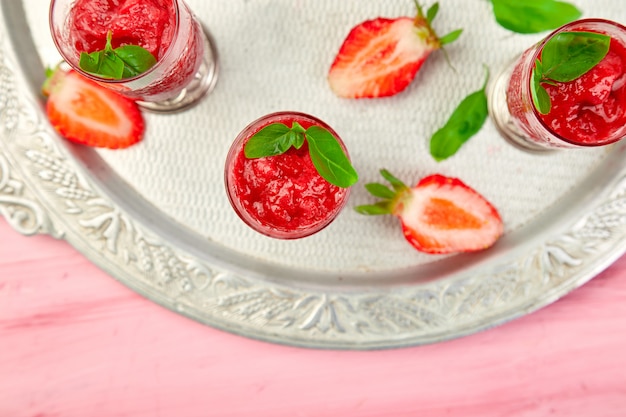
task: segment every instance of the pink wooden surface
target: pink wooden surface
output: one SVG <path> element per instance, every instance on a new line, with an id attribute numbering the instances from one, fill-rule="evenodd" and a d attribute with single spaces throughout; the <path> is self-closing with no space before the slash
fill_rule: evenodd
<path id="1" fill-rule="evenodd" d="M 626 257 L 588 284 L 542 311 L 491 330 L 442 344 L 394 350 L 367 352 L 320 351 L 287 347 L 255 341 L 208 328 L 166 310 L 138 296 L 89 263 L 69 245 L 46 236 L 24 237 L 13 231 L 2 218 L 0 222 L 0 417 L 105 417 L 307 416 L 397 416 L 529 417 L 542 416 L 626 417 Z"/>

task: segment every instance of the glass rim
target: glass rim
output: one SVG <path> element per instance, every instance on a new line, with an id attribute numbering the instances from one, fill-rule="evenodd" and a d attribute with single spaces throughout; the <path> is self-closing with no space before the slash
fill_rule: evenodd
<path id="1" fill-rule="evenodd" d="M 306 113 L 297 111 L 278 111 L 259 117 L 243 128 L 233 141 L 227 154 L 224 171 L 224 181 L 228 200 L 237 215 L 244 223 L 257 232 L 269 237 L 286 240 L 290 240 L 302 238 L 315 234 L 331 224 L 347 204 L 351 191 L 351 187 L 340 189 L 343 194 L 340 201 L 337 205 L 324 220 L 301 229 L 289 230 L 283 230 L 266 226 L 255 219 L 237 200 L 232 189 L 234 178 L 231 178 L 232 166 L 245 140 L 251 136 L 251 132 L 255 130 L 266 122 L 271 123 L 276 120 L 287 117 L 306 119 L 316 125 L 320 125 L 329 131 L 337 140 L 349 159 L 349 154 L 344 142 L 334 129 L 321 119 Z"/>
<path id="2" fill-rule="evenodd" d="M 52 31 L 52 36 L 54 44 L 65 62 L 75 71 L 79 73 L 83 76 L 93 81 L 101 83 L 116 85 L 128 83 L 144 78 L 157 70 L 158 66 L 172 55 L 174 40 L 178 37 L 180 29 L 180 4 L 181 0 L 172 0 L 174 8 L 174 18 L 175 28 L 172 37 L 172 41 L 165 52 L 150 69 L 133 77 L 118 79 L 107 78 L 98 76 L 85 71 L 73 63 L 68 59 L 54 33 L 53 14 L 53 8 L 60 0 L 51 0 L 49 8 L 49 25 Z"/>
<path id="3" fill-rule="evenodd" d="M 536 44 L 535 49 L 530 60 L 530 65 L 526 72 L 525 76 L 526 80 L 524 84 L 530 95 L 532 79 L 531 75 L 534 63 L 539 57 L 542 52 L 545 45 L 548 41 L 558 34 L 574 27 L 587 24 L 601 24 L 616 28 L 624 33 L 624 39 L 622 45 L 626 48 L 626 26 L 621 23 L 602 18 L 585 18 L 570 22 L 554 30 Z M 594 147 L 605 146 L 616 142 L 622 139 L 626 136 L 626 124 L 623 128 L 621 135 L 613 139 L 596 143 L 581 143 L 567 138 L 559 134 L 546 124 L 531 98 L 531 103 L 532 113 L 534 117 L 541 125 L 545 129 L 553 136 L 557 139 L 574 146 L 581 147 Z"/>

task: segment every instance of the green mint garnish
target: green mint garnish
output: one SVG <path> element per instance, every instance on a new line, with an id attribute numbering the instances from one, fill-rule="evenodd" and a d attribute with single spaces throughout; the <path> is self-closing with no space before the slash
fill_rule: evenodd
<path id="1" fill-rule="evenodd" d="M 292 146 L 299 150 L 307 141 L 310 156 L 313 163 L 320 176 L 330 183 L 339 187 L 348 188 L 358 181 L 358 175 L 336 138 L 327 130 L 319 126 L 314 125 L 305 130 L 299 123 L 294 122 L 291 128 L 281 123 L 273 123 L 263 128 L 249 139 L 244 147 L 244 155 L 249 159 L 280 155 L 289 150 Z"/>
<path id="2" fill-rule="evenodd" d="M 548 114 L 551 109 L 551 102 L 550 97 L 543 84 L 554 85 L 559 82 L 563 83 L 573 81 L 580 77 L 596 66 L 607 55 L 610 45 L 610 37 L 606 35 L 592 32 L 561 32 L 556 35 L 546 42 L 541 52 L 541 60 L 537 59 L 531 74 L 532 79 L 531 86 L 531 93 L 534 105 L 541 114 Z"/>
<path id="3" fill-rule="evenodd" d="M 511 31 L 524 34 L 537 33 L 558 28 L 563 25 L 579 18 L 582 13 L 573 5 L 566 2 L 551 0 L 491 0 L 493 5 L 493 10 L 497 23 L 503 27 Z"/>
<path id="4" fill-rule="evenodd" d="M 107 34 L 106 44 L 104 50 L 88 53 L 84 52 L 80 54 L 79 67 L 86 72 L 101 77 L 114 79 L 116 80 L 134 77 L 150 69 L 157 61 L 155 57 L 148 51 L 140 46 L 132 45 L 127 45 L 116 48 L 112 48 L 112 33 L 110 30 Z"/>
<path id="5" fill-rule="evenodd" d="M 430 140 L 430 153 L 435 160 L 441 161 L 455 154 L 465 142 L 481 130 L 488 116 L 488 109 L 486 92 L 486 88 L 489 76 L 488 70 L 486 78 L 481 89 L 472 93 L 464 98 L 452 114 L 444 126 L 434 133 Z"/>

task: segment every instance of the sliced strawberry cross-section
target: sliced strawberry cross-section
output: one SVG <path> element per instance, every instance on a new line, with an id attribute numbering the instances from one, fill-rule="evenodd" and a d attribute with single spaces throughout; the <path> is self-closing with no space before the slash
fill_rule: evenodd
<path id="1" fill-rule="evenodd" d="M 417 3 L 418 14 L 415 18 L 403 17 L 392 19 L 381 17 L 363 22 L 353 28 L 342 44 L 329 70 L 328 81 L 332 90 L 337 96 L 347 98 L 368 98 L 392 96 L 404 90 L 412 81 L 430 53 L 455 40 L 461 34 L 460 30 L 454 31 L 440 39 L 432 28 L 431 23 L 438 11 L 438 4 L 433 5 L 425 14 Z"/>
<path id="2" fill-rule="evenodd" d="M 65 71 L 57 68 L 45 83 L 43 89 L 44 94 L 48 96 L 46 107 L 46 113 L 51 124 L 58 132 L 70 141 L 90 146 L 115 149 L 127 147 L 136 143 L 142 139 L 145 128 L 145 124 L 140 109 L 135 102 L 84 77 L 74 71 Z"/>
<path id="3" fill-rule="evenodd" d="M 492 246 L 503 233 L 503 225 L 499 213 L 485 198 L 457 178 L 450 178 L 437 174 L 425 177 L 414 187 L 410 188 L 387 171 L 382 169 L 381 174 L 392 184 L 393 191 L 382 184 L 376 183 L 367 184 L 366 187 L 373 195 L 384 199 L 373 205 L 358 206 L 356 210 L 363 214 L 393 214 L 400 219 L 404 236 L 410 244 L 420 251 L 433 254 L 441 254 L 478 251 Z"/>

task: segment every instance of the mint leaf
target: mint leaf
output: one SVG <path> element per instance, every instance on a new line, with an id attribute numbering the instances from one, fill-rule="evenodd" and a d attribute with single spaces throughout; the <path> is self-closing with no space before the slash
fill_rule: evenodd
<path id="1" fill-rule="evenodd" d="M 486 91 L 486 87 L 488 79 L 488 73 L 484 84 L 480 90 L 472 93 L 462 100 L 458 106 L 454 111 L 444 126 L 434 133 L 430 141 L 430 153 L 436 161 L 441 161 L 448 158 L 456 153 L 466 141 L 480 131 L 488 116 L 488 109 Z"/>
<path id="2" fill-rule="evenodd" d="M 286 152 L 293 145 L 298 141 L 297 132 L 293 130 L 284 124 L 280 123 L 273 123 L 263 128 L 252 136 L 246 143 L 244 147 L 244 153 L 246 157 L 250 159 L 264 157 L 279 155 Z"/>
<path id="3" fill-rule="evenodd" d="M 544 46 L 541 54 L 542 74 L 542 78 L 560 82 L 568 82 L 576 79 L 583 75 L 597 65 L 607 55 L 610 45 L 610 37 L 606 35 L 592 32 L 561 32 L 550 39 Z"/>
<path id="4" fill-rule="evenodd" d="M 249 159 L 275 156 L 285 153 L 292 147 L 299 149 L 303 146 L 305 139 L 308 144 L 310 157 L 317 171 L 325 180 L 334 185 L 344 188 L 348 188 L 358 180 L 358 176 L 338 141 L 329 131 L 319 126 L 312 126 L 305 130 L 299 123 L 294 122 L 291 128 L 281 123 L 273 123 L 266 126 L 250 137 L 244 146 L 244 155 Z"/>
<path id="5" fill-rule="evenodd" d="M 84 52 L 80 54 L 79 65 L 82 70 L 86 72 L 96 74 L 99 70 L 103 59 L 102 55 L 105 53 L 102 51 L 97 51 L 92 53 L 86 53 Z"/>
<path id="6" fill-rule="evenodd" d="M 294 136 L 292 139 L 293 146 L 297 149 L 300 149 L 303 145 L 305 141 L 305 135 L 304 137 L 305 129 L 297 122 L 293 122 L 291 130 L 292 130 Z"/>
<path id="7" fill-rule="evenodd" d="M 103 51 L 99 51 L 89 54 L 81 53 L 79 63 L 80 68 L 87 72 L 104 78 L 119 79 L 123 78 L 124 68 L 124 63 L 109 52 Z"/>
<path id="8" fill-rule="evenodd" d="M 551 109 L 551 100 L 547 91 L 541 84 L 555 85 L 560 82 L 562 83 L 574 81 L 585 74 L 597 65 L 607 55 L 610 45 L 610 36 L 593 32 L 575 32 L 560 32 L 547 41 L 541 50 L 541 59 L 536 61 L 532 71 L 531 93 L 534 105 L 541 114 L 548 114 Z"/>
<path id="9" fill-rule="evenodd" d="M 533 83 L 531 92 L 534 105 L 541 114 L 548 114 L 551 110 L 551 100 L 549 94 L 545 88 L 539 84 Z"/>
<path id="10" fill-rule="evenodd" d="M 309 152 L 311 159 L 319 174 L 330 183 L 339 187 L 345 188 L 349 187 L 358 181 L 358 175 L 338 142 L 332 134 L 326 129 L 313 125 L 306 130 L 305 134 L 309 147 Z"/>
<path id="11" fill-rule="evenodd" d="M 125 45 L 127 46 L 122 46 L 113 50 L 113 53 L 124 63 L 124 69 L 123 78 L 129 78 L 134 77 L 148 70 L 156 64 L 157 60 L 150 52 L 140 46 L 132 45 Z"/>
<path id="12" fill-rule="evenodd" d="M 558 28 L 563 25 L 579 18 L 583 13 L 570 3 L 552 0 L 492 0 L 493 10 L 497 23 L 506 29 L 514 32 L 526 34 L 533 33 L 537 33 Z"/>
<path id="13" fill-rule="evenodd" d="M 79 59 L 79 67 L 86 72 L 100 77 L 113 79 L 117 80 L 134 77 L 146 71 L 156 64 L 157 60 L 150 52 L 139 46 L 133 45 L 127 45 L 112 49 L 112 32 L 108 31 L 105 48 L 103 50 L 90 53 L 82 52 Z"/>
<path id="14" fill-rule="evenodd" d="M 551 109 L 551 100 L 549 95 L 546 89 L 541 85 L 542 79 L 542 65 L 540 61 L 536 60 L 535 66 L 531 73 L 532 80 L 531 85 L 531 95 L 534 105 L 541 114 L 548 114 Z"/>

